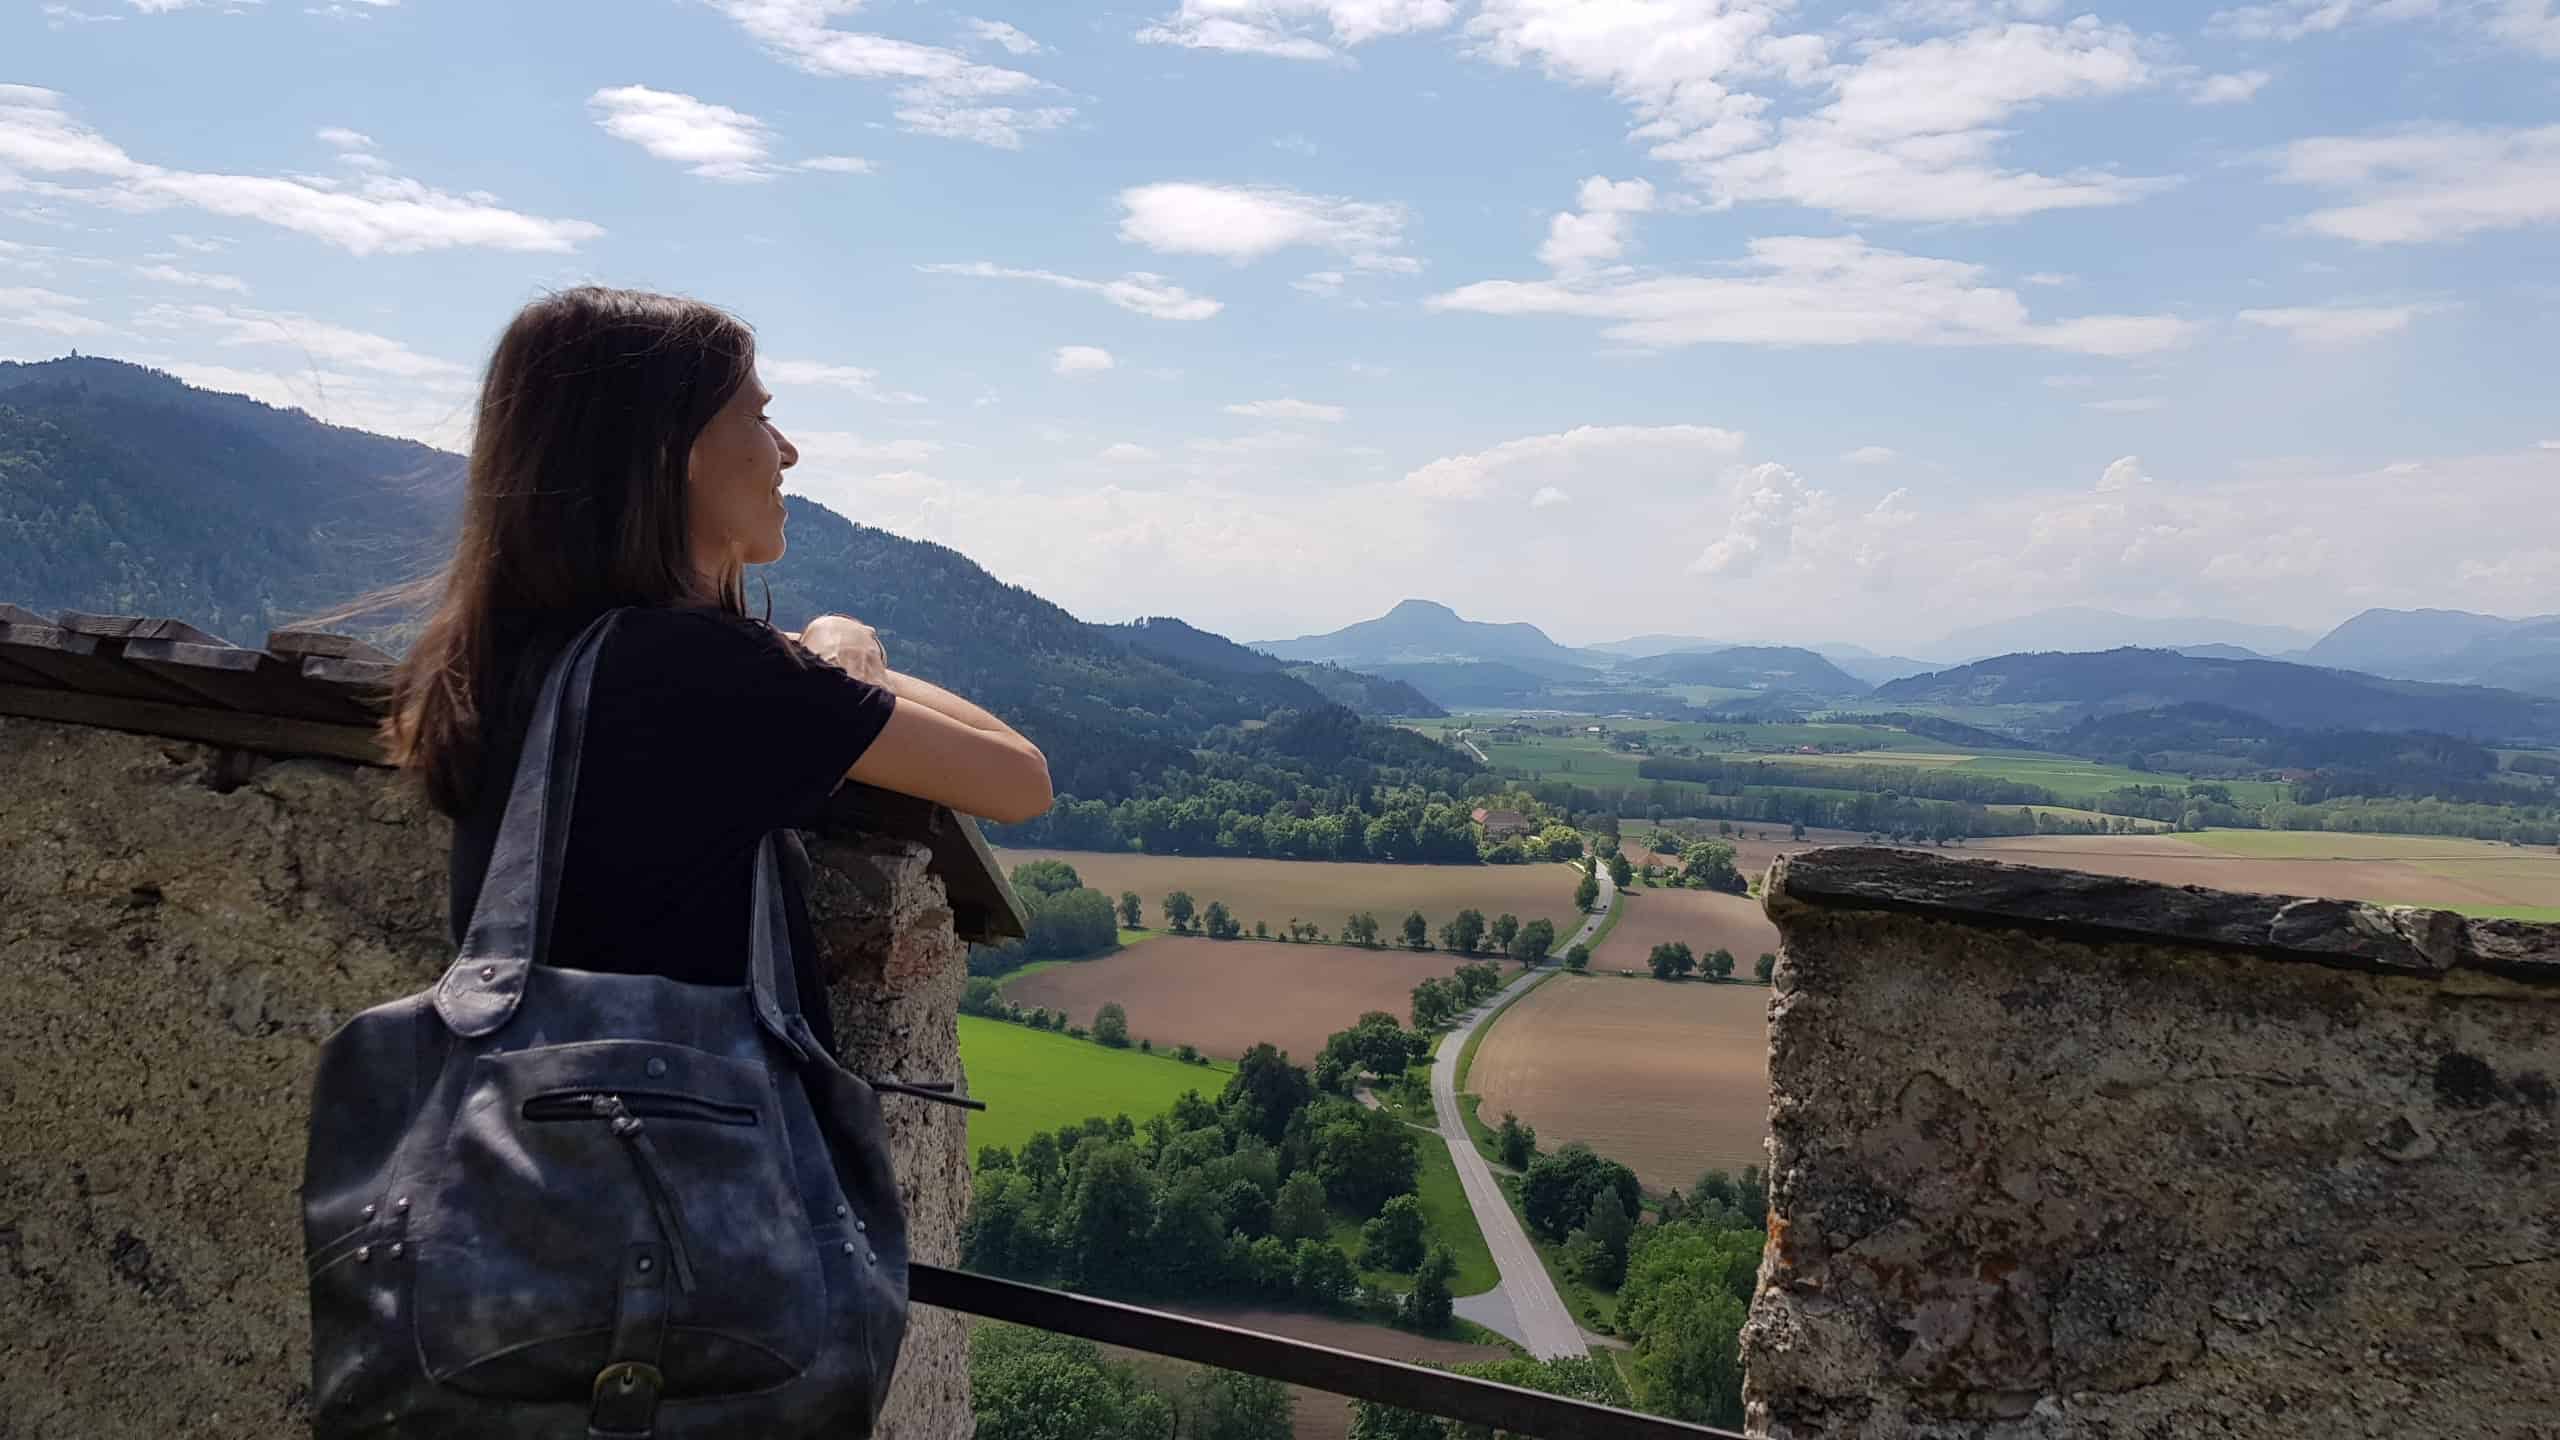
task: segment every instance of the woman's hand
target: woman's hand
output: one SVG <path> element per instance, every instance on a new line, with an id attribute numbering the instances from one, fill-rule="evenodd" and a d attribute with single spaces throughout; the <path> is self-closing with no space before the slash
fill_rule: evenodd
<path id="1" fill-rule="evenodd" d="M 889 671 L 883 646 L 873 628 L 853 618 L 837 614 L 824 614 L 811 621 L 807 628 L 792 637 L 816 655 L 861 680 L 886 688 L 889 683 Z"/>

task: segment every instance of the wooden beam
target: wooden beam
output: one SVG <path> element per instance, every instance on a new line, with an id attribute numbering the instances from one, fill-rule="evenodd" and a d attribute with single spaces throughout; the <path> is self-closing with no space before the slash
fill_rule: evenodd
<path id="1" fill-rule="evenodd" d="M 75 611 L 63 611 L 55 621 L 64 630 L 104 640 L 163 640 L 233 648 L 228 641 L 179 620 L 155 617 L 99 615 Z"/>
<path id="2" fill-rule="evenodd" d="M 0 607 L 0 659 L 44 677 L 44 681 L 67 690 L 181 704 L 191 698 L 187 692 L 121 662 L 115 654 L 121 643 L 71 631 L 15 606 Z"/>
<path id="3" fill-rule="evenodd" d="M 378 721 L 382 709 L 341 687 L 307 682 L 298 663 L 261 651 L 165 639 L 123 641 L 123 661 L 204 698 L 207 702 L 238 711 L 306 719 L 335 724 L 370 726 Z"/>
<path id="4" fill-rule="evenodd" d="M 385 665 L 394 664 L 397 658 L 355 637 L 328 632 L 287 628 L 271 631 L 266 638 L 264 649 L 273 654 L 299 659 L 309 657 L 363 661 Z"/>
<path id="5" fill-rule="evenodd" d="M 198 704 L 179 704 L 68 690 L 0 684 L 0 714 L 172 737 L 284 756 L 323 756 L 379 766 L 387 763 L 376 734 L 370 727 L 321 723 L 308 720 L 214 709 Z"/>

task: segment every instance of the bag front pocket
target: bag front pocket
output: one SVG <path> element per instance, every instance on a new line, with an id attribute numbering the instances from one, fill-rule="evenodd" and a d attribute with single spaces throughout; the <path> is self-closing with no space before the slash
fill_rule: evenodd
<path id="1" fill-rule="evenodd" d="M 580 1397 L 609 1358 L 624 1260 L 633 1243 L 663 1245 L 672 1263 L 660 1363 L 670 1399 L 754 1391 L 791 1379 L 809 1364 L 824 1293 L 808 1218 L 793 1182 L 771 1077 L 763 1065 L 654 1042 L 606 1041 L 487 1055 L 477 1059 L 440 1168 L 423 1183 L 412 1227 L 418 1349 L 433 1377 L 469 1391 L 520 1399 Z"/>

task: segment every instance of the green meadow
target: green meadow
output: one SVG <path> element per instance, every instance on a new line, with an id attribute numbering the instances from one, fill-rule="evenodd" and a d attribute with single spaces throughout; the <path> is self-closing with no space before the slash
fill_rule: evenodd
<path id="1" fill-rule="evenodd" d="M 1187 1090 L 1197 1090 L 1212 1100 L 1226 1084 L 1232 1066 L 1184 1064 L 1167 1056 L 1108 1048 L 1090 1041 L 965 1014 L 958 1019 L 961 1055 L 968 1071 L 970 1093 L 990 1107 L 968 1115 L 968 1153 L 989 1145 L 1017 1148 L 1035 1134 L 1098 1116 L 1108 1118 L 1125 1112 L 1137 1124 L 1168 1109 Z"/>

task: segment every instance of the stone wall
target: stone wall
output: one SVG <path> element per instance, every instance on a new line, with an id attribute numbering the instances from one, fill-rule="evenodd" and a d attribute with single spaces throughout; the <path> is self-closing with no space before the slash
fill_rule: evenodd
<path id="1" fill-rule="evenodd" d="M 1894 851 L 1831 849 L 1778 862 L 1765 889 L 1785 939 L 1771 1010 L 1772 1234 L 1743 1346 L 1752 1434 L 1788 1440 L 1888 1437 L 2234 1437 L 2560 1438 L 2560 929 L 2331 902 L 2229 894 Z"/>
<path id="2" fill-rule="evenodd" d="M 446 825 L 389 771 L 329 760 L 268 761 L 192 743 L 0 716 L 0 1167 L 0 1438 L 276 1437 L 302 1432 L 309 1363 L 297 1200 L 310 1065 L 316 1045 L 357 1009 L 424 987 L 447 963 Z M 812 836 L 812 917 L 828 956 L 861 958 L 831 975 L 836 1026 L 856 1067 L 921 1079 L 959 1076 L 955 1019 L 964 955 L 920 847 Z M 887 1102 L 919 1260 L 953 1263 L 968 1188 L 959 1111 L 891 1097 Z M 971 1433 L 962 1317 L 918 1308 L 881 1434 L 904 1440 L 939 1440 Z"/>

